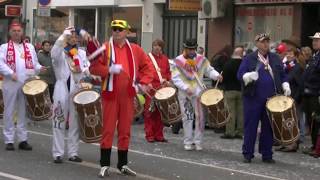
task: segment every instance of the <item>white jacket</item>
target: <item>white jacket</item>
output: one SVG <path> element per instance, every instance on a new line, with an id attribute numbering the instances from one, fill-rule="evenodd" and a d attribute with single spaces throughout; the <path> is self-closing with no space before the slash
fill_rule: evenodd
<path id="1" fill-rule="evenodd" d="M 79 83 L 81 79 L 85 77 L 85 71 L 87 71 L 89 67 L 88 62 L 89 64 L 89 62 L 86 56 L 86 52 L 83 50 L 79 48 L 77 57 L 78 56 L 80 67 L 82 72 L 80 73 L 72 73 L 67 62 L 68 57 L 69 56 L 65 54 L 63 44 L 64 38 L 62 34 L 57 41 L 55 43 L 51 51 L 51 56 L 53 60 L 53 66 L 56 78 L 55 92 L 56 91 L 60 91 L 59 89 L 64 88 L 62 89 L 67 89 L 67 81 L 69 77 L 70 76 L 71 76 L 70 81 L 70 92 L 73 92 L 74 90 L 79 88 Z"/>
<path id="2" fill-rule="evenodd" d="M 27 70 L 25 67 L 25 59 L 20 58 L 20 55 L 22 51 L 24 52 L 22 43 L 20 44 L 14 43 L 15 55 L 16 67 L 16 71 L 18 82 L 24 83 L 26 79 L 27 79 L 39 73 L 42 66 L 39 64 L 36 52 L 34 46 L 28 43 L 26 44 L 30 50 L 31 55 L 34 69 L 34 73 L 30 75 L 30 70 L 27 74 Z M 0 48 L 0 72 L 4 77 L 4 83 L 11 81 L 11 76 L 14 72 L 6 63 L 8 42 L 7 44 L 2 44 Z"/>

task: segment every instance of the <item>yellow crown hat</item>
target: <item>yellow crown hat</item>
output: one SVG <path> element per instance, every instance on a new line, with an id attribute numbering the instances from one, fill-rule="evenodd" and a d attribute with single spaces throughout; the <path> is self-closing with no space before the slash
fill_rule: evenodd
<path id="1" fill-rule="evenodd" d="M 119 27 L 125 29 L 130 29 L 131 28 L 127 21 L 123 20 L 113 20 L 111 23 L 111 28 L 114 27 Z"/>

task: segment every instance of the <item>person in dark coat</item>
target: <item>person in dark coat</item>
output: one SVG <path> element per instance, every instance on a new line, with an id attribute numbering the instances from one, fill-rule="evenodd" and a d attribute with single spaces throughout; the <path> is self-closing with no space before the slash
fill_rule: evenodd
<path id="1" fill-rule="evenodd" d="M 291 93 L 290 86 L 286 78 L 282 63 L 278 55 L 270 52 L 269 50 L 270 38 L 268 34 L 258 34 L 255 38 L 256 45 L 258 50 L 246 56 L 243 60 L 238 71 L 237 77 L 242 82 L 243 90 L 244 123 L 244 139 L 242 149 L 244 158 L 243 163 L 251 163 L 251 159 L 254 158 L 254 150 L 257 134 L 257 130 L 260 119 L 261 121 L 261 132 L 259 142 L 259 151 L 262 155 L 262 161 L 265 163 L 276 163 L 272 156 L 273 134 L 269 119 L 267 115 L 266 106 L 267 99 L 273 96 L 277 93 L 284 93 L 288 97 Z"/>
<path id="2" fill-rule="evenodd" d="M 306 120 L 310 128 L 312 142 L 312 146 L 305 152 L 311 155 L 317 154 L 315 150 L 317 138 L 319 134 L 320 122 L 320 106 L 319 102 L 320 90 L 320 32 L 316 32 L 314 36 L 310 36 L 311 39 L 313 39 L 313 44 L 312 42 L 314 53 L 313 58 L 309 60 L 307 65 L 303 76 L 304 78 L 304 95 L 303 104 L 304 110 L 306 114 Z"/>

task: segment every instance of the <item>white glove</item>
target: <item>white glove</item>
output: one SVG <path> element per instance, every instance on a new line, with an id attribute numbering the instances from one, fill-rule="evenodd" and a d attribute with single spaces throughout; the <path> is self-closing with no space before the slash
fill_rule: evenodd
<path id="1" fill-rule="evenodd" d="M 111 65 L 111 67 L 109 69 L 109 73 L 112 74 L 119 74 L 122 70 L 123 68 L 121 64 L 115 64 Z"/>
<path id="2" fill-rule="evenodd" d="M 253 81 L 259 80 L 258 79 L 259 77 L 258 72 L 254 71 L 253 72 L 249 72 L 244 74 L 243 76 L 243 80 L 245 84 L 246 85 Z"/>
<path id="3" fill-rule="evenodd" d="M 75 28 L 73 27 L 68 27 L 64 30 L 63 35 L 65 36 L 72 35 L 72 31 L 75 31 Z"/>
<path id="4" fill-rule="evenodd" d="M 81 29 L 79 33 L 80 36 L 83 37 L 84 37 L 88 34 L 87 31 L 86 31 L 83 29 Z"/>
<path id="5" fill-rule="evenodd" d="M 290 86 L 288 82 L 284 82 L 283 84 L 282 82 L 282 86 L 284 93 L 285 96 L 290 96 L 291 95 L 291 91 Z"/>

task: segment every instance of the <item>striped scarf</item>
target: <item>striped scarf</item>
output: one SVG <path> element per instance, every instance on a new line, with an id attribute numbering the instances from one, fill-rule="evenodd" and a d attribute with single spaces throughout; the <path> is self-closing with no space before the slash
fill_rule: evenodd
<path id="1" fill-rule="evenodd" d="M 130 51 L 127 53 L 131 55 L 127 56 L 130 58 L 128 62 L 129 62 L 129 67 L 130 79 L 131 84 L 132 82 L 132 87 L 135 88 L 136 74 L 135 60 L 133 54 L 132 48 L 128 40 L 126 40 L 126 44 L 127 44 L 130 50 Z M 108 44 L 107 60 L 107 64 L 110 68 L 113 64 L 116 64 L 115 50 L 114 49 L 113 38 L 111 37 Z M 113 92 L 113 90 L 115 82 L 114 74 L 109 74 L 108 78 L 105 79 L 102 85 L 102 90 L 105 91 L 109 92 Z M 105 46 L 107 46 L 106 44 Z"/>

